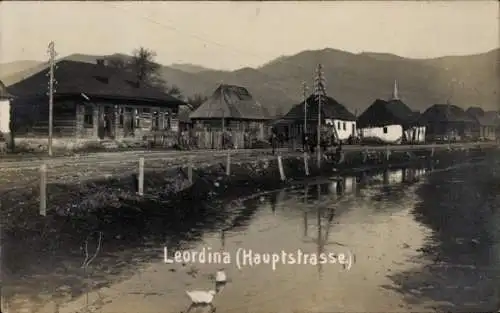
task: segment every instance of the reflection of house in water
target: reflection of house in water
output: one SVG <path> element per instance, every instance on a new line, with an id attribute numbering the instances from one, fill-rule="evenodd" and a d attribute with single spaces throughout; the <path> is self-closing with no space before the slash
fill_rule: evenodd
<path id="1" fill-rule="evenodd" d="M 317 203 L 315 214 L 308 212 L 308 210 L 304 210 L 303 215 L 303 222 L 305 242 L 316 243 L 316 251 L 317 255 L 324 253 L 328 253 L 325 248 L 327 245 L 338 244 L 337 242 L 329 242 L 329 235 L 334 219 L 337 215 L 337 210 L 335 206 L 331 208 L 332 201 L 331 197 L 328 197 L 328 201 L 323 205 L 322 203 Z M 335 181 L 327 186 L 329 190 L 329 196 L 337 196 L 343 193 L 343 189 L 338 188 L 339 184 Z M 317 232 L 315 238 L 309 238 L 309 218 L 312 216 L 316 221 L 316 228 Z M 321 201 L 322 184 L 316 185 L 317 201 Z M 322 265 L 318 261 L 317 267 L 320 278 L 322 274 Z M 309 195 L 310 191 L 306 185 L 304 192 L 305 196 Z M 335 188 L 331 191 L 332 184 Z"/>
<path id="2" fill-rule="evenodd" d="M 272 193 L 269 198 L 269 201 L 271 209 L 273 213 L 276 213 L 276 209 L 278 206 L 282 206 L 283 208 L 283 202 L 285 201 L 286 197 L 286 190 L 283 189 L 278 192 Z"/>
<path id="3" fill-rule="evenodd" d="M 386 171 L 386 179 L 384 179 L 384 184 L 398 184 L 404 181 L 402 180 L 403 176 L 403 169 L 397 169 L 399 170 Z"/>
<path id="4" fill-rule="evenodd" d="M 333 180 L 329 183 L 328 188 L 331 198 L 335 198 L 337 195 L 344 194 L 348 194 L 353 193 L 356 189 L 357 181 L 356 183 L 356 178 L 352 177 L 344 177 L 337 179 Z"/>
<path id="5" fill-rule="evenodd" d="M 402 176 L 401 181 L 408 183 L 411 183 L 416 181 L 426 174 L 426 170 L 424 169 L 415 169 L 407 168 L 409 169 L 404 169 L 402 172 Z"/>

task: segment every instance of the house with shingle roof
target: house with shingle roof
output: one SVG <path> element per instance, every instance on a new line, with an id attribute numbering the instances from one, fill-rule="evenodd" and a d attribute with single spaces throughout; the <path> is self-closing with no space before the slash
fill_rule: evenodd
<path id="1" fill-rule="evenodd" d="M 479 107 L 470 107 L 465 112 L 478 121 L 473 130 L 475 139 L 480 140 L 496 140 L 496 132 L 498 127 L 500 123 L 500 116 L 498 112 L 494 111 L 485 111 Z"/>
<path id="2" fill-rule="evenodd" d="M 357 122 L 361 139 L 366 142 L 371 141 L 385 143 L 421 143 L 425 141 L 426 127 L 419 122 L 420 113 L 413 111 L 399 98 L 397 82 L 395 80 L 392 97 L 388 100 L 376 99 L 358 118 Z"/>
<path id="3" fill-rule="evenodd" d="M 427 139 L 431 141 L 457 141 L 474 139 L 474 130 L 477 125 L 478 121 L 463 110 L 463 109 L 450 103 L 444 104 L 435 104 L 427 109 L 421 116 L 420 121 L 426 125 L 427 129 Z"/>
<path id="4" fill-rule="evenodd" d="M 331 129 L 337 140 L 345 141 L 350 137 L 356 137 L 356 117 L 346 107 L 330 96 L 324 95 L 310 95 L 307 99 L 293 106 L 290 111 L 275 123 L 275 127 L 288 135 L 289 138 L 301 138 L 304 131 L 304 124 L 307 128 L 306 134 L 313 134 L 317 132 L 319 103 L 319 97 L 321 97 L 321 110 L 320 114 L 322 127 L 326 129 Z"/>
<path id="5" fill-rule="evenodd" d="M 216 89 L 211 96 L 189 115 L 189 119 L 192 121 L 194 129 L 201 130 L 211 131 L 246 132 L 251 132 L 256 134 L 259 139 L 263 139 L 265 135 L 265 124 L 271 119 L 268 110 L 258 101 L 254 98 L 246 88 L 234 85 L 220 84 Z"/>
<path id="6" fill-rule="evenodd" d="M 169 95 L 160 88 L 138 83 L 134 75 L 127 71 L 109 67 L 103 60 L 98 60 L 95 64 L 75 61 L 64 60 L 57 62 L 54 73 L 55 83 L 54 88 L 53 123 L 53 137 L 70 138 L 92 138 L 96 139 L 136 137 L 142 140 L 143 136 L 156 131 L 177 131 L 178 124 L 177 115 L 179 106 L 186 103 Z M 17 137 L 28 137 L 47 136 L 49 111 L 48 98 L 48 68 L 8 87 L 9 93 L 16 97 L 12 102 L 13 131 Z"/>

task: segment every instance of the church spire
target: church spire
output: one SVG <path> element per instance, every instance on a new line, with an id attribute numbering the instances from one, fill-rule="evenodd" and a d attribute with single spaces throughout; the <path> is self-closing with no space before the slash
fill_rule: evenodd
<path id="1" fill-rule="evenodd" d="M 393 92 L 392 93 L 392 99 L 390 100 L 397 100 L 399 99 L 398 90 L 397 80 L 394 80 Z"/>

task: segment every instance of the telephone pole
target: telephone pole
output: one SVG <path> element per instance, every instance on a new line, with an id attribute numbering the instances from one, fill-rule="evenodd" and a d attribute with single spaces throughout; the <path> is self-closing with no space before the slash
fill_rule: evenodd
<path id="1" fill-rule="evenodd" d="M 49 42 L 48 51 L 50 57 L 49 66 L 49 109 L 48 132 L 48 152 L 49 156 L 53 155 L 52 147 L 53 135 L 53 96 L 55 91 L 54 88 L 54 83 L 55 83 L 54 79 L 55 57 L 56 57 L 55 48 L 54 42 Z"/>
<path id="2" fill-rule="evenodd" d="M 322 65 L 319 63 L 316 71 L 315 84 L 315 94 L 317 98 L 318 104 L 318 113 L 317 136 L 317 143 L 316 147 L 317 151 L 317 164 L 319 169 L 321 163 L 321 153 L 320 149 L 321 131 L 321 116 L 322 98 L 325 94 L 325 81 L 323 75 L 322 69 Z"/>
<path id="3" fill-rule="evenodd" d="M 223 88 L 223 81 L 221 81 L 220 84 L 220 107 L 222 111 L 222 115 L 221 124 L 222 133 L 224 134 L 225 130 L 225 114 L 223 102 L 224 98 L 223 100 L 224 95 Z"/>
<path id="4" fill-rule="evenodd" d="M 303 135 L 306 136 L 307 130 L 307 87 L 306 82 L 303 82 L 303 90 L 304 108 L 304 126 Z"/>

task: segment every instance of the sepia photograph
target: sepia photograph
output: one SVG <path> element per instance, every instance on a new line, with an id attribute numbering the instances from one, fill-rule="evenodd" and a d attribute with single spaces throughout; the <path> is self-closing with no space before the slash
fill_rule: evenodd
<path id="1" fill-rule="evenodd" d="M 0 3 L 0 227 L 1 309 L 2 313 L 217 313 L 438 312 L 500 312 L 500 1 L 4 1 Z"/>

